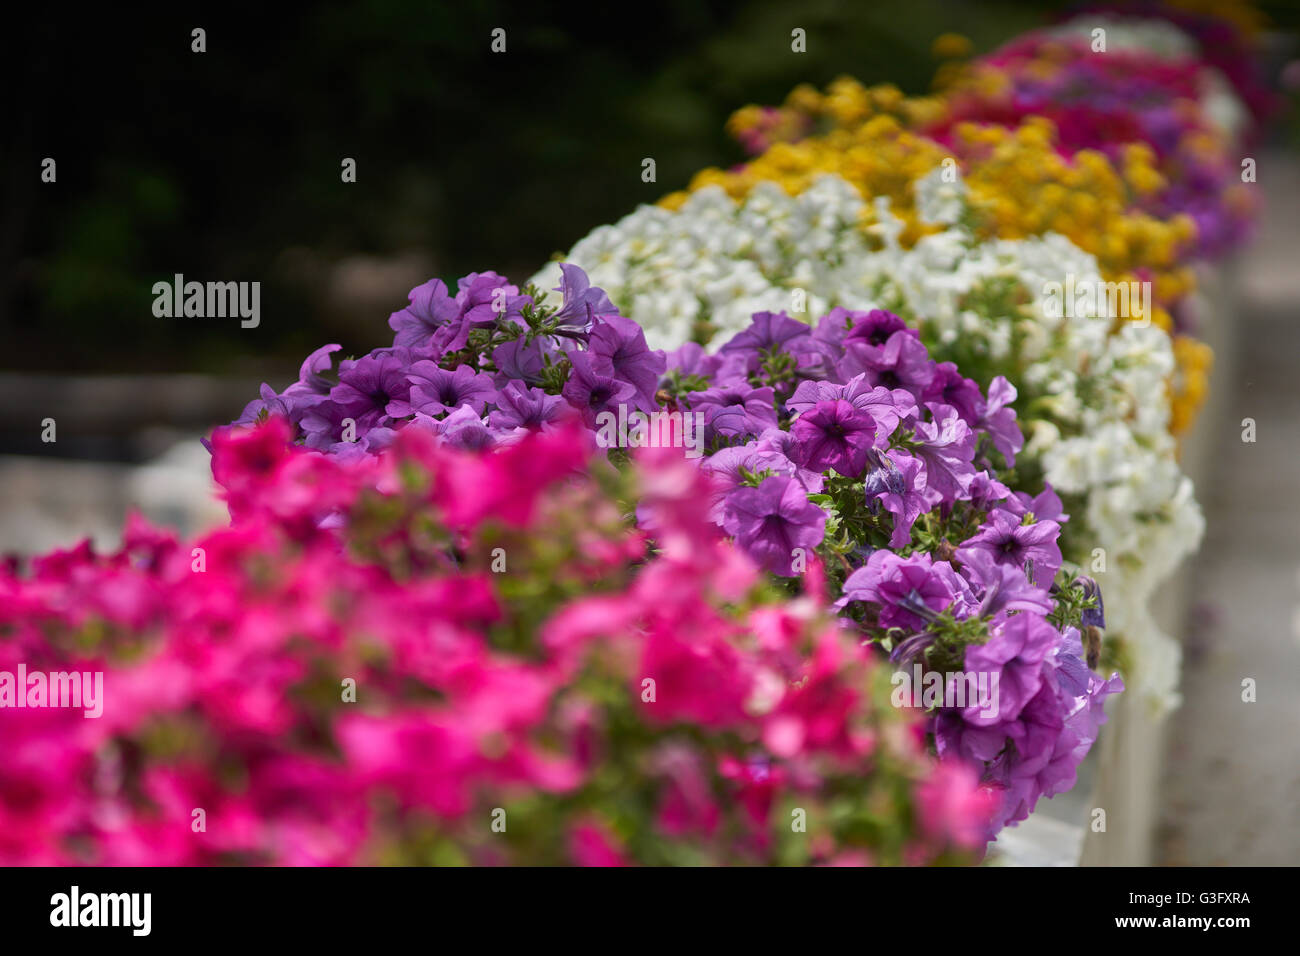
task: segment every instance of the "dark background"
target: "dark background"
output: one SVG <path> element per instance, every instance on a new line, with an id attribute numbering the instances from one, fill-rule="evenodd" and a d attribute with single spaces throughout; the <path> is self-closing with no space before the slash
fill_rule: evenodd
<path id="1" fill-rule="evenodd" d="M 1051 2 L 910 0 L 906 2 L 613 2 L 597 7 L 563 4 L 364 2 L 136 12 L 124 6 L 90 12 L 44 5 L 7 25 L 0 203 L 0 371 L 75 373 L 199 372 L 286 384 L 307 352 L 329 340 L 357 353 L 387 342 L 387 315 L 405 304 L 405 291 L 426 279 L 495 268 L 520 282 L 591 229 L 685 184 L 696 170 L 743 158 L 722 127 L 731 111 L 749 102 L 778 103 L 797 82 L 825 83 L 843 73 L 924 93 L 935 66 L 930 43 L 942 31 L 964 32 L 982 52 L 1070 6 Z M 198 281 L 261 281 L 262 321 L 258 329 L 241 329 L 235 319 L 162 319 L 152 316 L 152 284 L 178 272 Z M 46 155 L 57 159 L 57 184 L 40 183 L 40 162 Z M 809 53 L 790 52 L 790 29 L 807 29 Z M 358 183 L 340 182 L 341 158 L 357 159 Z M 1290 3 L 1264 4 L 1283 25 L 1296 19 Z M 489 52 L 490 32 L 507 29 L 507 54 Z M 207 53 L 191 53 L 191 29 L 207 30 Z M 641 159 L 657 160 L 658 182 L 641 182 Z"/>

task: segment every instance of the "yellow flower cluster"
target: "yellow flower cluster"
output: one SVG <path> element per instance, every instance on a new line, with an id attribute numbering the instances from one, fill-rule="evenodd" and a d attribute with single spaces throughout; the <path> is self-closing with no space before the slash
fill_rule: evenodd
<path id="1" fill-rule="evenodd" d="M 692 191 L 719 184 L 732 198 L 741 199 L 760 181 L 775 181 L 791 194 L 803 192 L 820 173 L 835 173 L 854 185 L 866 199 L 888 196 L 892 213 L 906 224 L 899 241 L 908 246 L 936 228 L 918 220 L 912 184 L 950 157 L 956 160 L 969 187 L 977 235 L 1013 239 L 1057 231 L 1096 257 L 1107 281 L 1152 281 L 1152 321 L 1168 331 L 1173 327 L 1168 308 L 1195 288 L 1195 275 L 1180 259 L 1180 250 L 1195 237 L 1195 223 L 1185 215 L 1165 221 L 1134 209 L 1135 201 L 1165 186 L 1153 152 L 1142 143 L 1127 147 L 1118 168 L 1102 153 L 1084 150 L 1067 159 L 1056 150 L 1054 124 L 1040 117 L 1029 118 L 1016 129 L 963 123 L 952 128 L 951 147 L 913 131 L 942 119 L 947 108 L 942 97 L 908 98 L 892 85 L 866 87 L 849 77 L 832 82 L 824 94 L 806 84 L 793 90 L 782 110 L 820 125 L 825 131 L 794 142 L 778 141 L 746 165 L 730 170 L 709 167 L 695 175 L 687 190 L 663 197 L 661 206 L 677 209 Z M 1189 426 L 1203 398 L 1210 359 L 1208 347 L 1181 337 L 1175 349 L 1180 365 L 1171 386 L 1175 432 Z M 749 129 L 755 115 L 741 110 L 728 124 L 734 134 Z M 997 73 L 966 74 L 964 80 L 997 84 Z M 875 214 L 869 202 L 863 225 L 870 231 Z"/>
<path id="2" fill-rule="evenodd" d="M 1175 378 L 1170 387 L 1172 402 L 1170 430 L 1176 435 L 1181 434 L 1190 427 L 1208 392 L 1209 378 L 1213 363 L 1213 351 L 1208 345 L 1192 337 L 1184 335 L 1174 335 L 1172 343 L 1173 351 L 1177 366 Z"/>
<path id="3" fill-rule="evenodd" d="M 1192 13 L 1230 22 L 1245 35 L 1250 36 L 1257 34 L 1267 26 L 1269 20 L 1264 13 L 1256 8 L 1252 0 L 1166 0 L 1169 6 L 1182 9 Z"/>

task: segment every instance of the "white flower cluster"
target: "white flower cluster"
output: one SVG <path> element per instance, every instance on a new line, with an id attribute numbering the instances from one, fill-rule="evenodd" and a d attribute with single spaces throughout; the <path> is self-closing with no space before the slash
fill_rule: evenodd
<path id="1" fill-rule="evenodd" d="M 1085 504 L 1071 519 L 1087 528 L 1074 536 L 1077 553 L 1068 555 L 1102 583 L 1109 629 L 1125 637 L 1135 658 L 1131 686 L 1163 711 L 1177 705 L 1178 644 L 1158 630 L 1147 607 L 1154 590 L 1199 543 L 1204 523 L 1189 480 L 1179 469 L 1168 427 L 1170 407 L 1165 382 L 1175 367 L 1168 335 L 1157 328 L 1116 321 L 1104 296 L 1096 296 L 1087 308 L 1051 309 L 1047 292 L 1053 282 L 1078 288 L 1103 281 L 1094 258 L 1060 235 L 978 242 L 961 225 L 966 190 L 949 172 L 938 168 L 915 184 L 919 210 L 950 227 L 903 250 L 896 241 L 902 225 L 878 198 L 874 243 L 859 227 L 864 203 L 849 183 L 828 174 L 800 196 L 790 197 L 774 184 L 762 184 L 738 203 L 714 186 L 697 192 L 676 212 L 644 206 L 615 225 L 599 228 L 576 245 L 569 257 L 629 315 L 643 326 L 653 347 L 674 348 L 694 338 L 718 345 L 748 324 L 751 312 L 771 309 L 810 321 L 833 307 L 890 309 L 922 329 L 936 360 L 953 360 L 964 373 L 985 379 L 1002 373 L 1019 389 L 1027 444 L 1020 464 L 1037 465 L 1055 490 Z M 553 264 L 532 280 L 541 288 L 558 286 L 558 266 Z M 806 309 L 800 316 L 790 309 L 798 291 L 806 292 Z"/>
<path id="2" fill-rule="evenodd" d="M 754 311 L 784 311 L 805 319 L 822 314 L 835 304 L 820 291 L 832 287 L 831 275 L 866 249 L 858 224 L 865 205 L 851 186 L 838 177 L 826 176 L 797 197 L 789 195 L 775 183 L 760 183 L 742 203 L 733 202 L 719 186 L 696 191 L 678 211 L 643 205 L 616 224 L 599 227 L 577 243 L 565 261 L 581 264 L 593 285 L 604 289 L 625 316 L 642 317 L 648 342 L 654 348 L 674 348 L 702 333 L 715 335 L 719 342 L 747 327 Z M 561 272 L 554 262 L 531 280 L 542 290 L 558 286 Z M 796 290 L 808 293 L 802 311 L 797 311 Z"/>

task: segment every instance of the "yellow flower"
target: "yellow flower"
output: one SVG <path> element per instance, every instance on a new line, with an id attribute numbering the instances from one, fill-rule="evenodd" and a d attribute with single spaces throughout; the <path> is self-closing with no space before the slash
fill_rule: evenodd
<path id="1" fill-rule="evenodd" d="M 969 56 L 973 49 L 971 41 L 964 35 L 952 32 L 948 32 L 940 35 L 933 41 L 931 51 L 933 56 L 940 59 L 961 59 Z"/>
<path id="2" fill-rule="evenodd" d="M 1209 375 L 1213 362 L 1213 351 L 1205 344 L 1191 337 L 1180 335 L 1173 338 L 1173 348 L 1178 367 L 1171 389 L 1171 431 L 1175 434 L 1182 434 L 1194 420 L 1208 390 Z"/>
<path id="3" fill-rule="evenodd" d="M 821 93 L 811 84 L 804 83 L 796 86 L 786 98 L 785 105 L 790 109 L 815 115 L 821 112 L 823 100 Z"/>
<path id="4" fill-rule="evenodd" d="M 1168 5 L 1230 22 L 1248 36 L 1254 35 L 1264 28 L 1268 22 L 1267 16 L 1256 8 L 1250 0 L 1167 0 Z"/>

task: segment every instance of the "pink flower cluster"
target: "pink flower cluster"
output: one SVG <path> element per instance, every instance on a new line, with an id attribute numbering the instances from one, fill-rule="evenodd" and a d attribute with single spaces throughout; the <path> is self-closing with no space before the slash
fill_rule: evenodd
<path id="1" fill-rule="evenodd" d="M 917 863 L 970 861 L 986 841 L 995 801 L 964 764 L 940 765 L 925 753 L 922 725 L 888 703 L 888 676 L 850 634 L 823 613 L 827 601 L 815 566 L 800 597 L 783 596 L 710 522 L 711 478 L 673 450 L 645 450 L 626 475 L 598 464 L 589 432 L 573 421 L 489 453 L 459 450 L 410 428 L 380 455 L 348 461 L 290 444 L 288 423 L 273 417 L 261 426 L 221 430 L 213 439 L 213 469 L 230 505 L 232 525 L 186 544 L 133 518 L 118 553 L 98 556 L 88 544 L 0 570 L 0 670 L 103 671 L 103 717 L 57 708 L 0 709 L 0 864 L 53 864 L 646 863 Z M 654 515 L 655 547 L 629 524 L 624 502 L 635 499 Z"/>
<path id="2" fill-rule="evenodd" d="M 1085 38 L 1067 39 L 1039 31 L 1024 34 L 975 63 L 976 73 L 989 72 L 1001 78 L 1002 83 L 977 82 L 949 93 L 945 123 L 924 131 L 944 143 L 953 124 L 970 121 L 1016 127 L 1029 116 L 1041 116 L 1052 120 L 1058 133 L 1058 148 L 1069 157 L 1082 150 L 1100 150 L 1121 167 L 1132 143 L 1148 146 L 1166 182 L 1156 192 L 1140 198 L 1135 206 L 1163 219 L 1186 213 L 1196 222 L 1196 254 L 1201 257 L 1218 257 L 1246 238 L 1259 209 L 1253 191 L 1242 183 L 1239 150 L 1213 122 L 1204 100 L 1209 79 L 1205 62 L 1197 56 L 1163 58 L 1147 51 L 1117 49 L 1097 54 Z"/>

